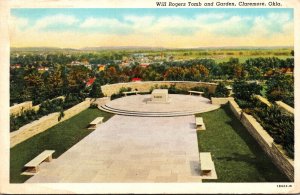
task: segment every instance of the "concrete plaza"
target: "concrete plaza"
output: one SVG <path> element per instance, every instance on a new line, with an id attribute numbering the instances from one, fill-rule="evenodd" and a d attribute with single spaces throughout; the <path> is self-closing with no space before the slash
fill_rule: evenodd
<path id="1" fill-rule="evenodd" d="M 29 183 L 81 182 L 79 183 L 113 182 L 201 182 L 198 146 L 195 124 L 195 118 L 193 115 L 176 117 L 139 117 L 115 115 L 111 119 L 104 123 L 94 131 L 63 154 L 58 158 L 49 163 L 43 163 L 40 167 L 40 172 L 25 182 Z"/>

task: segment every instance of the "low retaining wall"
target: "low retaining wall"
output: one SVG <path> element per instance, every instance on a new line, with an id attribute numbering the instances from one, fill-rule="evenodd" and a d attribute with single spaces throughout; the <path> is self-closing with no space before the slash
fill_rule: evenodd
<path id="1" fill-rule="evenodd" d="M 215 105 L 220 105 L 228 103 L 228 101 L 234 100 L 234 98 L 232 97 L 222 97 L 224 98 L 220 97 L 222 98 L 218 97 L 211 97 L 211 103 Z"/>
<path id="2" fill-rule="evenodd" d="M 58 118 L 60 114 L 58 112 L 50 114 L 30 123 L 26 125 L 25 125 L 18 130 L 10 133 L 10 146 L 11 148 L 20 143 L 32 137 L 37 134 L 41 133 L 55 125 L 72 117 L 77 114 L 86 109 L 90 106 L 90 100 L 88 99 L 80 103 L 65 111 L 64 112 L 64 117 L 59 121 L 58 122 Z"/>
<path id="3" fill-rule="evenodd" d="M 18 115 L 23 111 L 33 109 L 36 111 L 38 111 L 40 107 L 41 104 L 40 104 L 33 106 L 33 105 L 32 101 L 28 101 L 18 104 L 15 105 L 10 107 L 10 115 Z M 49 101 L 56 99 L 65 99 L 65 97 L 64 96 L 61 96 L 54 98 Z"/>
<path id="4" fill-rule="evenodd" d="M 217 86 L 217 84 L 215 83 L 201 82 L 181 81 L 146 81 L 144 82 L 136 82 L 120 83 L 105 85 L 101 86 L 102 93 L 106 96 L 110 96 L 113 94 L 119 93 L 120 88 L 124 87 L 127 88 L 129 87 L 133 89 L 137 89 L 139 91 L 144 91 L 142 92 L 150 91 L 151 87 L 154 87 L 155 85 L 162 86 L 160 85 L 165 85 L 169 86 L 173 84 L 175 84 L 177 88 L 187 90 L 197 86 L 203 87 L 207 87 L 210 93 L 214 93 Z"/>
<path id="5" fill-rule="evenodd" d="M 272 137 L 270 136 L 256 120 L 253 116 L 247 114 L 242 112 L 237 103 L 233 100 L 229 102 L 230 108 L 237 117 L 246 128 L 248 131 L 254 138 L 259 144 L 261 147 L 268 155 L 276 166 L 292 181 L 294 181 L 294 160 L 288 157 L 285 153 L 281 146 L 275 144 Z"/>
<path id="6" fill-rule="evenodd" d="M 15 105 L 10 107 L 10 115 L 18 115 L 23 111 L 28 110 L 32 108 L 32 101 L 28 101 L 18 104 Z"/>
<path id="7" fill-rule="evenodd" d="M 294 108 L 288 105 L 281 101 L 276 101 L 275 103 L 282 109 L 287 112 L 291 114 L 294 114 Z"/>
<path id="8" fill-rule="evenodd" d="M 240 120 L 241 116 L 242 110 L 234 100 L 230 100 L 232 101 L 229 101 L 229 105 L 232 111 L 236 117 Z"/>
<path id="9" fill-rule="evenodd" d="M 93 101 L 90 103 L 97 104 L 99 106 L 103 106 L 104 105 L 110 101 L 111 101 L 110 97 L 105 97 L 101 98 L 94 99 L 90 100 Z"/>
<path id="10" fill-rule="evenodd" d="M 268 101 L 269 100 L 259 95 L 255 95 L 254 97 L 262 103 L 270 107 L 273 105 Z"/>

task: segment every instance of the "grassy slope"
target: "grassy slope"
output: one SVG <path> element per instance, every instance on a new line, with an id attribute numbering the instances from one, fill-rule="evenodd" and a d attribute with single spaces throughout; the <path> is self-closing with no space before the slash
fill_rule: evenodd
<path id="1" fill-rule="evenodd" d="M 98 109 L 88 109 L 71 118 L 51 128 L 46 131 L 35 136 L 17 145 L 10 150 L 10 182 L 14 183 L 18 183 L 26 181 L 30 177 L 20 175 L 23 171 L 24 165 L 44 150 L 49 149 L 55 150 L 54 158 L 56 158 L 93 131 L 86 129 L 87 125 L 95 118 L 99 116 L 104 116 L 106 121 L 108 119 L 113 115 L 103 112 Z"/>
<path id="2" fill-rule="evenodd" d="M 206 131 L 198 132 L 199 152 L 211 152 L 213 160 L 215 164 L 218 177 L 218 180 L 204 180 L 204 182 L 284 182 L 288 181 L 287 177 L 280 172 L 263 151 L 254 139 L 234 116 L 228 105 L 214 111 L 201 114 L 206 125 Z"/>

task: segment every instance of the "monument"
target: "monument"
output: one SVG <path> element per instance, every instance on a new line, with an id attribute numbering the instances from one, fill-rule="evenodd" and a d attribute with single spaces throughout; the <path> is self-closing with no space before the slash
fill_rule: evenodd
<path id="1" fill-rule="evenodd" d="M 168 93 L 168 89 L 154 89 L 152 92 L 151 96 L 151 100 L 146 103 L 170 103 Z"/>

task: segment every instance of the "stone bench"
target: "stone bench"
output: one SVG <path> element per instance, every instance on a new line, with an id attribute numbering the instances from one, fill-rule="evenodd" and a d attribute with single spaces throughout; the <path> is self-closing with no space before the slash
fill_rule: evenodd
<path id="1" fill-rule="evenodd" d="M 201 96 L 205 93 L 204 92 L 198 91 L 187 91 L 191 94 L 189 95 L 195 94 L 199 94 L 197 95 Z"/>
<path id="2" fill-rule="evenodd" d="M 93 130 L 97 128 L 99 124 L 102 124 L 103 122 L 104 117 L 98 117 L 92 121 L 89 125 L 88 128 L 89 130 Z"/>
<path id="3" fill-rule="evenodd" d="M 211 153 L 209 152 L 201 152 L 200 155 L 200 165 L 201 175 L 204 176 L 202 175 L 206 176 L 210 176 L 212 172 L 214 169 L 214 164 L 211 157 Z"/>
<path id="4" fill-rule="evenodd" d="M 27 169 L 26 170 L 22 175 L 32 175 L 36 174 L 39 170 L 39 165 L 43 162 L 50 162 L 52 159 L 52 154 L 56 151 L 54 150 L 46 150 L 44 151 L 29 162 L 23 166 Z"/>
<path id="5" fill-rule="evenodd" d="M 128 91 L 126 92 L 122 92 L 122 95 L 123 93 L 126 97 L 128 94 L 136 94 L 136 96 L 139 92 L 140 94 L 140 91 Z"/>
<path id="6" fill-rule="evenodd" d="M 195 118 L 196 130 L 206 130 L 205 123 L 204 125 L 203 118 L 201 117 L 197 117 Z"/>

